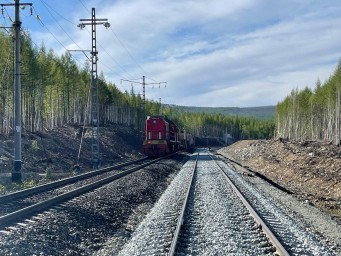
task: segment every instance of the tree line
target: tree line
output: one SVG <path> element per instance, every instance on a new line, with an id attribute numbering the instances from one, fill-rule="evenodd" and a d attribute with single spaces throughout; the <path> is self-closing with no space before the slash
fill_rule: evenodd
<path id="1" fill-rule="evenodd" d="M 315 87 L 313 90 L 307 87 L 301 90 L 295 89 L 281 102 L 276 105 L 276 138 L 285 138 L 290 140 L 299 141 L 309 140 L 320 141 L 331 143 L 338 145 L 340 144 L 340 137 L 341 129 L 340 125 L 341 97 L 341 60 L 340 60 L 334 72 L 324 84 L 321 84 L 320 80 L 317 80 Z"/>
<path id="2" fill-rule="evenodd" d="M 48 130 L 68 124 L 89 126 L 91 122 L 90 117 L 90 84 L 91 78 L 90 65 L 87 61 L 81 68 L 67 51 L 59 57 L 52 49 L 48 50 L 43 44 L 39 47 L 33 44 L 29 35 L 21 34 L 21 76 L 22 98 L 22 126 L 24 131 L 32 132 Z M 122 92 L 112 83 L 105 80 L 104 75 L 100 74 L 98 79 L 99 93 L 99 99 L 100 125 L 105 125 L 109 123 L 114 123 L 132 126 L 142 132 L 146 115 L 166 115 L 195 136 L 213 136 L 220 137 L 227 132 L 237 139 L 262 138 L 273 138 L 275 128 L 273 120 L 268 120 L 244 117 L 230 116 L 220 114 L 188 113 L 165 106 L 161 106 L 158 102 L 149 100 L 144 103 L 140 95 L 136 94 L 134 90 Z M 14 114 L 13 96 L 14 92 L 14 46 L 12 36 L 3 30 L 0 34 L 0 134 L 9 134 L 13 132 Z"/>
<path id="3" fill-rule="evenodd" d="M 167 107 L 162 109 L 164 115 L 168 116 L 179 125 L 179 127 L 184 129 L 192 134 L 196 137 L 207 137 L 207 136 L 224 138 L 224 134 L 229 134 L 235 139 L 268 139 L 274 137 L 275 124 L 273 119 L 258 119 L 250 117 L 237 116 L 218 114 L 210 114 L 202 112 L 200 113 L 191 113 L 182 111 L 178 108 L 174 109 L 170 107 Z"/>

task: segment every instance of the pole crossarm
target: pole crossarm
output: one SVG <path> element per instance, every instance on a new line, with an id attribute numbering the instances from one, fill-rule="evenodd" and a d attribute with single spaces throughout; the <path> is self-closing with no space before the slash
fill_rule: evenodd
<path id="1" fill-rule="evenodd" d="M 16 6 L 14 5 L 23 6 L 27 6 L 25 5 L 33 6 L 33 4 L 31 3 L 21 3 L 15 4 L 17 3 L 12 4 L 8 3 L 2 3 L 4 4 L 0 4 L 1 7 L 8 6 Z"/>
<path id="2" fill-rule="evenodd" d="M 133 81 L 133 80 L 122 79 L 119 81 L 123 82 L 122 81 L 134 83 L 138 84 L 144 84 L 142 83 L 144 82 Z M 153 83 L 144 83 L 146 86 L 147 85 L 155 85 L 155 84 L 159 85 L 163 84 L 167 84 L 167 82 L 157 82 Z"/>
<path id="3" fill-rule="evenodd" d="M 158 82 L 146 83 L 145 81 L 146 77 L 144 75 L 142 78 L 142 82 L 140 82 L 132 80 L 127 79 L 123 79 L 119 80 L 122 82 L 123 81 L 137 84 L 141 84 L 142 86 L 143 91 L 142 92 L 142 100 L 141 104 L 143 105 L 144 111 L 144 115 L 145 119 L 147 115 L 146 106 L 146 85 L 154 85 L 156 84 L 160 86 L 161 84 L 165 84 L 166 87 L 167 82 Z"/>
<path id="4" fill-rule="evenodd" d="M 93 19 L 96 21 L 106 21 L 107 23 L 108 19 Z M 92 21 L 92 19 L 80 19 L 80 21 Z M 92 24 L 91 22 L 90 25 Z"/>

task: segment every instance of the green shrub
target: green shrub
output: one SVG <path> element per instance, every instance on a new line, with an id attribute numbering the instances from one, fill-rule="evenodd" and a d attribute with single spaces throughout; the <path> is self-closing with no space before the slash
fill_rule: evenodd
<path id="1" fill-rule="evenodd" d="M 37 151 L 39 149 L 38 142 L 37 140 L 33 140 L 31 144 L 31 150 L 33 151 Z"/>

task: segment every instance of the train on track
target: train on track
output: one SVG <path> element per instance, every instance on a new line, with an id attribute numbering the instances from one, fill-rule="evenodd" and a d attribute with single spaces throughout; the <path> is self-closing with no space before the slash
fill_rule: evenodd
<path id="1" fill-rule="evenodd" d="M 164 156 L 179 150 L 184 150 L 188 149 L 192 147 L 194 143 L 193 136 L 190 134 L 180 130 L 176 124 L 172 121 L 162 116 L 148 116 L 145 123 L 145 139 L 143 143 L 143 152 L 146 156 L 153 157 Z"/>

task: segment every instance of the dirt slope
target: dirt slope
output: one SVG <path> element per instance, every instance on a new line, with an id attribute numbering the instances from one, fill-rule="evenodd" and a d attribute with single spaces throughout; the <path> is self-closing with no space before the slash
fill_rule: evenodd
<path id="1" fill-rule="evenodd" d="M 233 159 L 242 164 L 249 167 L 253 170 L 262 174 L 295 194 L 300 199 L 309 202 L 309 204 L 314 205 L 327 212 L 332 216 L 339 221 L 341 220 L 341 148 L 336 146 L 323 144 L 316 142 L 293 143 L 281 140 L 243 140 L 235 143 L 225 148 L 219 149 L 219 153 Z"/>
<path id="2" fill-rule="evenodd" d="M 79 163 L 84 171 L 91 169 L 91 135 L 88 129 L 84 134 L 82 144 L 79 142 L 81 141 L 82 127 L 76 126 L 66 126 L 59 128 L 48 131 L 33 133 L 22 133 L 22 170 L 24 177 L 35 178 L 39 176 L 49 175 L 56 178 L 72 173 L 73 167 L 77 162 L 79 149 L 81 144 L 81 149 Z M 130 127 L 114 125 L 100 128 L 100 151 L 102 159 L 102 166 L 120 161 L 126 157 L 132 158 L 141 157 L 141 152 L 142 138 L 141 133 Z M 13 135 L 5 136 L 0 134 L 0 185 L 3 180 L 9 176 L 13 168 L 14 142 Z"/>

